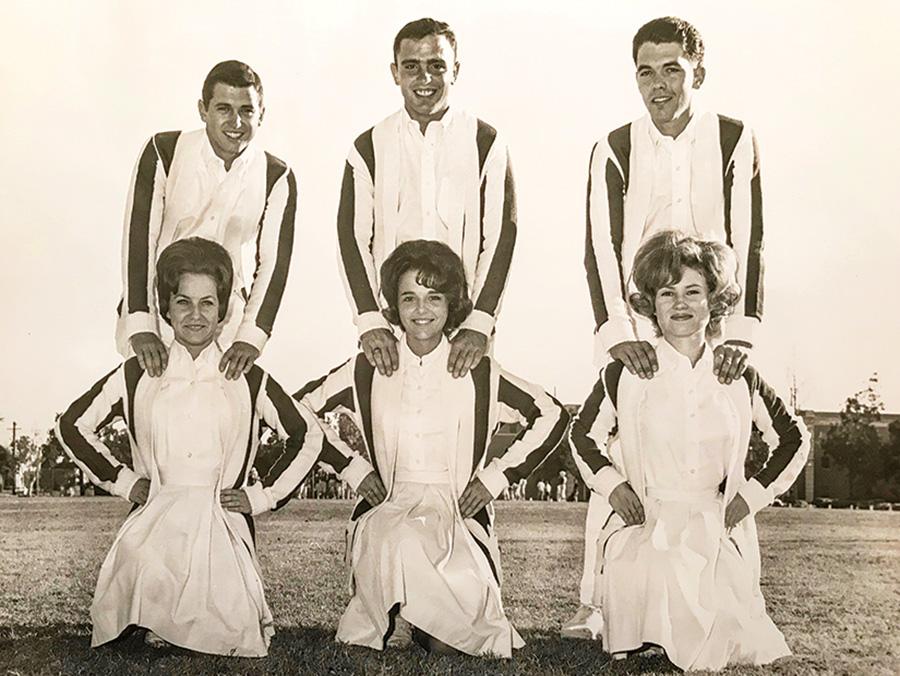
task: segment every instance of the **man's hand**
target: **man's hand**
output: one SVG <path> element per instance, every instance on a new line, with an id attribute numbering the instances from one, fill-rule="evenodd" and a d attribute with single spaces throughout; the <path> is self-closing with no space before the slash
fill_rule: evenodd
<path id="1" fill-rule="evenodd" d="M 168 354 L 165 346 L 157 335 L 151 332 L 140 332 L 130 337 L 130 342 L 140 365 L 151 377 L 158 377 L 163 373 L 167 365 Z"/>
<path id="2" fill-rule="evenodd" d="M 399 368 L 399 357 L 397 345 L 397 339 L 390 330 L 383 328 L 376 328 L 363 333 L 360 340 L 363 351 L 367 359 L 372 366 L 376 367 L 380 374 L 388 377 Z"/>
<path id="3" fill-rule="evenodd" d="M 241 375 L 249 372 L 260 353 L 256 347 L 245 342 L 237 341 L 224 354 L 219 365 L 220 372 L 225 372 L 226 380 L 235 380 Z"/>
<path id="4" fill-rule="evenodd" d="M 448 371 L 452 373 L 453 377 L 458 378 L 465 376 L 473 368 L 478 364 L 487 351 L 488 337 L 481 333 L 470 329 L 460 329 L 451 342 L 451 347 L 447 365 Z"/>
<path id="5" fill-rule="evenodd" d="M 659 367 L 655 350 L 648 341 L 624 341 L 613 346 L 609 351 L 610 357 L 615 360 L 621 361 L 630 373 L 644 379 L 651 379 Z"/>
<path id="6" fill-rule="evenodd" d="M 377 472 L 373 470 L 360 482 L 357 488 L 357 492 L 373 507 L 384 501 L 387 495 L 386 490 Z"/>
<path id="7" fill-rule="evenodd" d="M 738 493 L 726 507 L 724 521 L 725 519 L 725 526 L 728 530 L 734 527 L 743 519 L 750 514 L 750 509 L 743 497 Z"/>
<path id="8" fill-rule="evenodd" d="M 472 517 L 493 500 L 493 496 L 478 478 L 473 478 L 469 483 L 461 496 L 459 500 L 459 507 L 462 518 L 468 518 Z"/>
<path id="9" fill-rule="evenodd" d="M 748 352 L 746 347 L 730 344 L 724 344 L 716 347 L 714 351 L 714 361 L 713 368 L 714 374 L 718 377 L 719 382 L 727 385 L 742 376 L 746 368 L 747 364 Z"/>
<path id="10" fill-rule="evenodd" d="M 243 489 L 225 489 L 220 492 L 220 504 L 222 508 L 228 511 L 246 514 L 252 514 L 252 508 L 249 498 Z"/>
<path id="11" fill-rule="evenodd" d="M 150 483 L 149 479 L 141 477 L 133 485 L 128 496 L 128 500 L 141 506 L 147 502 L 149 495 Z"/>
<path id="12" fill-rule="evenodd" d="M 623 482 L 616 487 L 610 494 L 609 501 L 614 510 L 624 521 L 627 526 L 639 525 L 644 522 L 645 518 L 643 507 L 639 498 L 628 482 Z"/>

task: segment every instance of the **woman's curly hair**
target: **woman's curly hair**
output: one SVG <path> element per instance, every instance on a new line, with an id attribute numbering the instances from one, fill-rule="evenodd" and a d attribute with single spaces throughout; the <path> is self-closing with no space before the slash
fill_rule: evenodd
<path id="1" fill-rule="evenodd" d="M 629 302 L 634 311 L 652 320 L 659 336 L 660 330 L 655 313 L 655 297 L 661 288 L 675 284 L 681 280 L 685 268 L 690 268 L 703 275 L 708 288 L 710 320 L 706 330 L 707 338 L 720 336 L 722 320 L 733 312 L 740 299 L 742 292 L 737 280 L 737 259 L 732 249 L 718 242 L 696 239 L 671 230 L 657 233 L 648 239 L 639 249 L 635 257 L 632 272 L 632 280 L 638 291 L 629 296 Z"/>
<path id="2" fill-rule="evenodd" d="M 416 280 L 419 284 L 444 294 L 448 301 L 448 318 L 443 330 L 445 334 L 449 334 L 461 324 L 472 310 L 472 304 L 469 298 L 464 268 L 461 259 L 448 246 L 438 241 L 424 240 L 412 240 L 400 244 L 381 265 L 381 292 L 387 302 L 387 307 L 382 313 L 389 322 L 402 328 L 398 310 L 398 290 L 400 277 L 409 270 L 416 270 Z"/>
<path id="3" fill-rule="evenodd" d="M 168 313 L 171 296 L 178 291 L 181 276 L 186 273 L 207 275 L 213 279 L 216 287 L 218 303 L 218 318 L 220 322 L 226 317 L 233 283 L 233 267 L 230 255 L 220 244 L 200 237 L 192 237 L 176 241 L 166 247 L 160 255 L 156 265 L 158 302 L 160 314 L 169 324 Z"/>

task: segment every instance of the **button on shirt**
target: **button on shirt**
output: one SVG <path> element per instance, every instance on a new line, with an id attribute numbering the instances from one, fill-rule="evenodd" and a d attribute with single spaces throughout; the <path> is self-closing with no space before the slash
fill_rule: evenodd
<path id="1" fill-rule="evenodd" d="M 660 340 L 656 350 L 660 369 L 647 383 L 640 413 L 640 432 L 648 488 L 681 491 L 705 491 L 716 488 L 726 476 L 739 422 L 730 404 L 724 388 L 717 380 L 713 372 L 712 349 L 707 345 L 700 360 L 692 367 L 689 359 L 678 352 L 666 340 Z"/>
<path id="2" fill-rule="evenodd" d="M 400 340 L 400 372 L 393 377 L 401 377 L 402 387 L 398 417 L 398 447 L 395 479 L 399 481 L 426 483 L 449 483 L 448 462 L 447 457 L 449 442 L 446 437 L 446 406 L 442 399 L 442 379 L 452 376 L 445 370 L 449 352 L 449 344 L 444 338 L 436 349 L 423 357 L 416 356 L 408 347 L 404 338 Z"/>
<path id="3" fill-rule="evenodd" d="M 684 130 L 675 138 L 664 135 L 651 123 L 648 128 L 654 146 L 653 173 L 650 206 L 641 241 L 661 230 L 674 229 L 686 235 L 697 236 L 701 234 L 695 226 L 691 203 L 691 164 L 696 134 L 696 114 Z"/>
<path id="4" fill-rule="evenodd" d="M 418 239 L 435 240 L 448 243 L 448 224 L 442 220 L 439 209 L 449 198 L 450 182 L 440 178 L 449 175 L 448 156 L 445 146 L 446 132 L 453 118 L 448 110 L 441 119 L 429 123 L 424 134 L 420 130 L 419 123 L 413 120 L 404 109 L 400 138 L 401 154 L 401 173 L 399 187 L 399 220 L 397 234 L 397 243 Z"/>

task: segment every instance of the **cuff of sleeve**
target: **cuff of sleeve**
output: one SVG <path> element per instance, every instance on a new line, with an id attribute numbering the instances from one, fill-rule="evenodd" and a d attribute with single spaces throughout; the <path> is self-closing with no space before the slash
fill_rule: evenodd
<path id="1" fill-rule="evenodd" d="M 610 319 L 595 332 L 595 341 L 594 358 L 596 366 L 602 367 L 610 361 L 609 350 L 616 345 L 623 342 L 637 340 L 635 329 L 631 322 L 627 319 Z"/>
<path id="2" fill-rule="evenodd" d="M 621 484 L 627 481 L 613 466 L 608 466 L 599 470 L 591 483 L 591 488 L 596 491 L 604 497 L 608 499 L 613 490 Z"/>
<path id="3" fill-rule="evenodd" d="M 274 508 L 275 504 L 267 490 L 263 488 L 261 483 L 258 482 L 243 488 L 243 489 L 249 500 L 251 507 L 251 514 L 254 516 L 269 511 Z"/>
<path id="4" fill-rule="evenodd" d="M 495 324 L 495 319 L 492 315 L 480 310 L 473 310 L 461 324 L 459 328 L 472 330 L 481 333 L 489 338 L 493 332 Z"/>
<path id="5" fill-rule="evenodd" d="M 755 515 L 758 511 L 772 503 L 774 499 L 770 489 L 764 488 L 755 478 L 750 478 L 739 491 L 739 492 L 749 507 L 751 515 Z"/>
<path id="6" fill-rule="evenodd" d="M 374 469 L 370 463 L 361 455 L 356 455 L 345 469 L 340 474 L 341 478 L 349 484 L 355 492 L 359 485 L 365 477 L 369 475 Z"/>
<path id="7" fill-rule="evenodd" d="M 127 315 L 125 320 L 126 334 L 129 339 L 133 336 L 139 333 L 145 333 L 147 332 L 157 334 L 157 330 L 150 312 L 134 312 Z"/>
<path id="8" fill-rule="evenodd" d="M 255 325 L 241 325 L 239 328 L 233 342 L 243 342 L 252 345 L 261 353 L 270 337 L 264 331 Z"/>
<path id="9" fill-rule="evenodd" d="M 372 330 L 382 328 L 386 329 L 390 331 L 391 327 L 389 323 L 379 311 L 369 311 L 357 316 L 356 321 L 357 330 L 360 337 L 365 333 Z"/>
<path id="10" fill-rule="evenodd" d="M 756 332 L 760 324 L 759 320 L 753 317 L 739 316 L 732 316 L 726 318 L 723 333 L 723 342 L 736 341 L 749 344 L 751 346 L 755 345 Z"/>
<path id="11" fill-rule="evenodd" d="M 112 485 L 111 493 L 127 500 L 134 485 L 142 477 L 123 464 L 120 468 L 115 481 Z"/>
<path id="12" fill-rule="evenodd" d="M 492 463 L 478 472 L 477 477 L 488 490 L 495 500 L 509 484 L 506 477 L 501 470 Z"/>

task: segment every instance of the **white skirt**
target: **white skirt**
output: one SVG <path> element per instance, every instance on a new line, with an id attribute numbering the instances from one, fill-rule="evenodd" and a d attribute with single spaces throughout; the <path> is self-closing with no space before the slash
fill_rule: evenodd
<path id="1" fill-rule="evenodd" d="M 389 501 L 372 510 L 357 527 L 352 552 L 352 572 L 355 584 L 355 592 L 340 621 L 336 638 L 343 642 L 382 650 L 389 624 L 388 613 L 397 603 L 400 615 L 411 624 L 444 643 L 466 654 L 511 657 L 512 650 L 525 644 L 503 613 L 498 587 L 488 582 L 474 557 L 472 539 L 456 510 L 449 486 L 440 484 L 396 483 Z"/>
<path id="2" fill-rule="evenodd" d="M 783 636 L 767 614 L 760 589 L 754 577 L 752 563 L 744 559 L 735 541 L 729 537 L 724 527 L 721 497 L 695 502 L 649 498 L 644 502 L 646 522 L 640 526 L 626 527 L 610 536 L 605 547 L 600 577 L 601 601 L 605 624 L 602 634 L 605 649 L 611 653 L 635 650 L 646 642 L 662 646 L 673 663 L 680 668 L 718 670 L 730 664 L 766 664 L 790 654 Z"/>
<path id="3" fill-rule="evenodd" d="M 174 645 L 205 653 L 254 657 L 266 655 L 270 639 L 274 633 L 272 616 L 265 600 L 262 582 L 254 556 L 228 520 L 241 515 L 227 514 L 219 507 L 216 487 L 163 486 L 143 507 L 128 518 L 120 530 L 101 568 L 91 610 L 93 625 L 92 645 L 96 646 L 116 638 L 130 625 L 145 627 Z"/>

